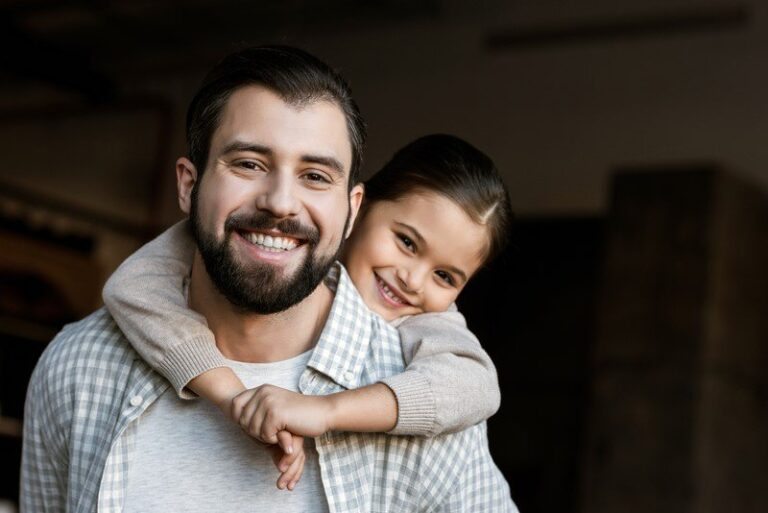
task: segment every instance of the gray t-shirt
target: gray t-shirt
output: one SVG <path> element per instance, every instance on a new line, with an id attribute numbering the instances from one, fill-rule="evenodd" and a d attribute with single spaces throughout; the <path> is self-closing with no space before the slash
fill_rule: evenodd
<path id="1" fill-rule="evenodd" d="M 125 513 L 143 513 L 181 511 L 192 513 L 201 512 L 279 511 L 283 513 L 304 512 L 327 512 L 328 508 L 320 474 L 318 455 L 312 438 L 305 438 L 306 462 L 302 478 L 293 491 L 279 490 L 276 486 L 279 473 L 267 449 L 248 436 L 211 404 L 204 400 L 182 401 L 170 388 L 137 420 L 135 449 L 129 468 L 125 506 Z M 248 389 L 267 383 L 297 392 L 299 379 L 311 355 L 310 351 L 287 360 L 265 364 L 227 361 Z"/>

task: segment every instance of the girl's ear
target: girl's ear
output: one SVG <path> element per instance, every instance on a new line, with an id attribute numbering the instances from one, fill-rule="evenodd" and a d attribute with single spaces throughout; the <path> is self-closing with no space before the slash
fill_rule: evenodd
<path id="1" fill-rule="evenodd" d="M 350 214 L 350 221 L 348 225 L 347 231 L 344 236 L 346 240 L 350 235 L 361 208 L 362 203 L 364 196 L 364 187 L 361 182 L 353 187 L 349 194 Z"/>
<path id="2" fill-rule="evenodd" d="M 191 200 L 192 192 L 197 183 L 198 176 L 196 168 L 192 162 L 187 157 L 181 157 L 176 162 L 177 187 L 178 193 L 178 199 L 180 208 L 185 214 L 189 215 L 191 211 Z"/>

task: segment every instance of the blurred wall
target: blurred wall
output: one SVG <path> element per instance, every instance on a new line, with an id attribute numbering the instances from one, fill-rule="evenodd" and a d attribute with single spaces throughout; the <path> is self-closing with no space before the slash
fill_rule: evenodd
<path id="1" fill-rule="evenodd" d="M 587 1 L 546 0 L 462 2 L 440 1 L 431 14 L 412 19 L 355 25 L 314 25 L 297 12 L 295 24 L 279 26 L 276 37 L 261 39 L 257 12 L 253 13 L 255 25 L 250 43 L 276 41 L 305 47 L 338 67 L 349 80 L 370 126 L 366 169 L 372 173 L 398 147 L 424 132 L 450 132 L 465 137 L 493 156 L 507 179 L 517 211 L 526 215 L 562 213 L 599 213 L 605 210 L 607 178 L 615 165 L 698 160 L 718 161 L 768 187 L 768 145 L 762 144 L 768 130 L 768 102 L 762 101 L 768 85 L 768 24 L 765 3 L 754 1 L 649 0 Z M 188 37 L 191 50 L 184 55 L 161 53 L 104 64 L 117 77 L 126 96 L 152 94 L 168 101 L 172 109 L 161 217 L 165 223 L 177 217 L 173 179 L 173 158 L 184 153 L 183 126 L 186 105 L 207 68 L 243 39 L 232 39 L 229 44 L 195 44 L 194 34 L 184 34 L 181 21 L 178 37 Z M 745 18 L 732 26 L 669 31 L 639 36 L 621 36 L 531 43 L 491 49 L 487 43 L 492 34 L 537 29 L 598 25 L 709 10 L 731 5 L 743 8 Z M 26 87 L 4 98 L 16 105 L 33 105 L 52 101 L 44 86 Z"/>

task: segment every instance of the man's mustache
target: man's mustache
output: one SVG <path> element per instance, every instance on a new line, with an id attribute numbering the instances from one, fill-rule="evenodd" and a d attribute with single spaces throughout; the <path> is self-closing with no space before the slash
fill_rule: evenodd
<path id="1" fill-rule="evenodd" d="M 319 232 L 316 228 L 305 225 L 295 219 L 286 218 L 278 219 L 265 212 L 257 212 L 253 214 L 234 214 L 229 216 L 224 224 L 225 232 L 229 234 L 234 231 L 254 231 L 275 229 L 290 237 L 301 239 L 312 245 L 316 245 L 319 241 Z"/>

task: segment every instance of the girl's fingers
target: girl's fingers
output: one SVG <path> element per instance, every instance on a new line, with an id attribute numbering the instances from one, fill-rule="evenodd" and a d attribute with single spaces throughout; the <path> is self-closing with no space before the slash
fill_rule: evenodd
<path id="1" fill-rule="evenodd" d="M 283 459 L 286 456 L 282 450 L 278 447 L 274 445 L 267 445 L 266 448 L 269 452 L 271 458 L 277 469 L 282 473 L 280 470 Z"/>
<path id="2" fill-rule="evenodd" d="M 243 413 L 245 407 L 249 401 L 249 399 L 252 395 L 250 390 L 246 390 L 233 398 L 230 405 L 230 416 L 232 420 L 239 423 L 241 417 Z"/>
<path id="3" fill-rule="evenodd" d="M 254 414 L 254 418 L 258 418 L 258 427 L 259 431 L 257 436 L 266 443 L 275 444 L 279 443 L 278 435 L 281 430 L 279 425 L 275 417 L 274 413 L 271 412 L 261 403 Z"/>
<path id="4" fill-rule="evenodd" d="M 253 437 L 264 443 L 274 443 L 262 437 L 262 421 L 257 409 L 251 416 L 247 424 L 246 431 Z"/>
<path id="5" fill-rule="evenodd" d="M 306 460 L 306 456 L 303 454 L 301 459 L 302 461 L 290 483 L 288 485 L 289 490 L 293 490 L 299 481 L 302 476 Z"/>
<path id="6" fill-rule="evenodd" d="M 289 431 L 282 430 L 277 433 L 278 444 L 283 450 L 287 454 L 293 454 L 294 450 L 293 436 Z"/>
<path id="7" fill-rule="evenodd" d="M 249 429 L 253 419 L 256 410 L 258 405 L 258 401 L 251 399 L 245 405 L 242 409 L 240 414 L 239 421 L 240 427 L 250 434 Z"/>
<path id="8" fill-rule="evenodd" d="M 305 455 L 302 451 L 287 470 L 280 475 L 277 482 L 277 487 L 282 490 L 287 488 L 292 491 L 295 484 L 301 476 L 305 461 Z"/>
<path id="9" fill-rule="evenodd" d="M 282 457 L 277 465 L 279 470 L 284 471 L 294 462 L 296 458 L 304 452 L 303 445 L 303 437 L 296 435 L 292 435 L 293 452 L 290 454 L 283 453 Z"/>

